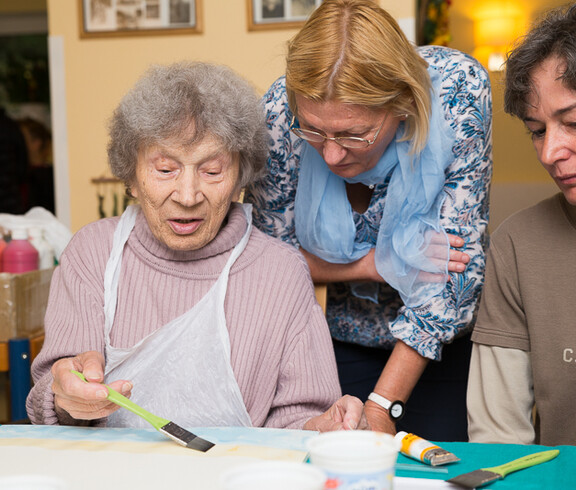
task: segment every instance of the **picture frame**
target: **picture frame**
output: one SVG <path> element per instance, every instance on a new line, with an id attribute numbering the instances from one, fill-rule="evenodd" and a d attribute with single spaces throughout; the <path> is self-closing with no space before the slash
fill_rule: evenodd
<path id="1" fill-rule="evenodd" d="M 275 29 L 288 29 L 301 27 L 309 16 L 322 2 L 322 0 L 246 0 L 248 13 L 247 17 L 248 21 L 248 30 L 251 31 Z"/>
<path id="2" fill-rule="evenodd" d="M 201 0 L 78 0 L 80 19 L 80 38 L 89 38 L 124 36 L 188 34 L 195 34 L 202 33 L 202 8 Z"/>

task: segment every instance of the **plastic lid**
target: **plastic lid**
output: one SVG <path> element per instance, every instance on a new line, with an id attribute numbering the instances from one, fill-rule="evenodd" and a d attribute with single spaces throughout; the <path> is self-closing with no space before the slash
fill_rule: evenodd
<path id="1" fill-rule="evenodd" d="M 12 238 L 12 240 L 28 240 L 28 233 L 27 229 L 19 228 L 17 228 L 12 230 L 11 234 Z"/>
<path id="2" fill-rule="evenodd" d="M 397 458 L 398 446 L 392 435 L 378 432 L 355 430 L 325 432 L 314 437 L 308 441 L 308 448 L 311 462 L 328 471 L 346 472 L 369 471 L 379 472 L 393 468 Z"/>
<path id="3" fill-rule="evenodd" d="M 400 442 L 401 444 L 402 439 L 409 434 L 405 431 L 398 431 L 394 437 L 395 441 Z"/>

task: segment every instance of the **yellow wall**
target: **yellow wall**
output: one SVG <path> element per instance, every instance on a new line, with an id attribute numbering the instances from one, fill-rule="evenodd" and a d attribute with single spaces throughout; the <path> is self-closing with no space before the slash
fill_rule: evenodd
<path id="1" fill-rule="evenodd" d="M 273 80 L 283 73 L 285 42 L 297 31 L 285 29 L 247 32 L 247 0 L 202 0 L 204 34 L 188 35 L 147 36 L 79 39 L 79 2 L 75 0 L 48 0 L 49 32 L 51 37 L 61 37 L 63 41 L 69 169 L 70 195 L 70 226 L 73 231 L 98 218 L 96 188 L 89 179 L 106 174 L 106 122 L 121 97 L 151 63 L 167 63 L 183 59 L 193 59 L 227 64 L 253 82 L 259 92 L 263 93 Z M 413 6 L 409 3 L 387 0 L 380 3 L 398 18 L 415 16 Z"/>

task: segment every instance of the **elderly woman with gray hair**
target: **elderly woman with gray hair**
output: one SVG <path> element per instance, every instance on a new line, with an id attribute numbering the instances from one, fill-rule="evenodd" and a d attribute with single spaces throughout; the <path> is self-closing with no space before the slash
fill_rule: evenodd
<path id="1" fill-rule="evenodd" d="M 364 427 L 361 401 L 349 396 L 341 398 L 333 352 L 324 315 L 316 300 L 305 260 L 294 249 L 252 227 L 250 206 L 234 202 L 245 185 L 262 171 L 266 156 L 266 136 L 261 108 L 252 87 L 226 67 L 200 63 L 181 63 L 152 67 L 118 105 L 110 125 L 109 161 L 113 174 L 121 179 L 140 205 L 129 207 L 121 217 L 100 220 L 81 229 L 68 246 L 54 275 L 45 323 L 46 341 L 32 368 L 35 383 L 26 403 L 32 423 L 131 427 L 146 426 L 143 420 L 109 402 L 103 382 L 147 408 L 184 426 L 260 426 L 328 430 Z M 90 383 L 81 382 L 70 370 L 81 371 Z"/>

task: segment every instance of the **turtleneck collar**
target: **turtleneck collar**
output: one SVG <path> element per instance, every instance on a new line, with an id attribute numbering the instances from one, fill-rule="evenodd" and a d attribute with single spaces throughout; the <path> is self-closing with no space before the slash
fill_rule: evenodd
<path id="1" fill-rule="evenodd" d="M 136 240 L 135 247 L 138 248 L 140 246 L 157 259 L 162 260 L 188 262 L 209 258 L 229 251 L 240 241 L 246 229 L 247 223 L 245 215 L 240 204 L 233 202 L 219 232 L 213 240 L 203 247 L 197 250 L 185 251 L 177 251 L 170 248 L 155 238 L 149 226 L 143 213 L 140 211 L 136 219 L 134 230 L 130 239 L 129 244 L 134 239 Z"/>

